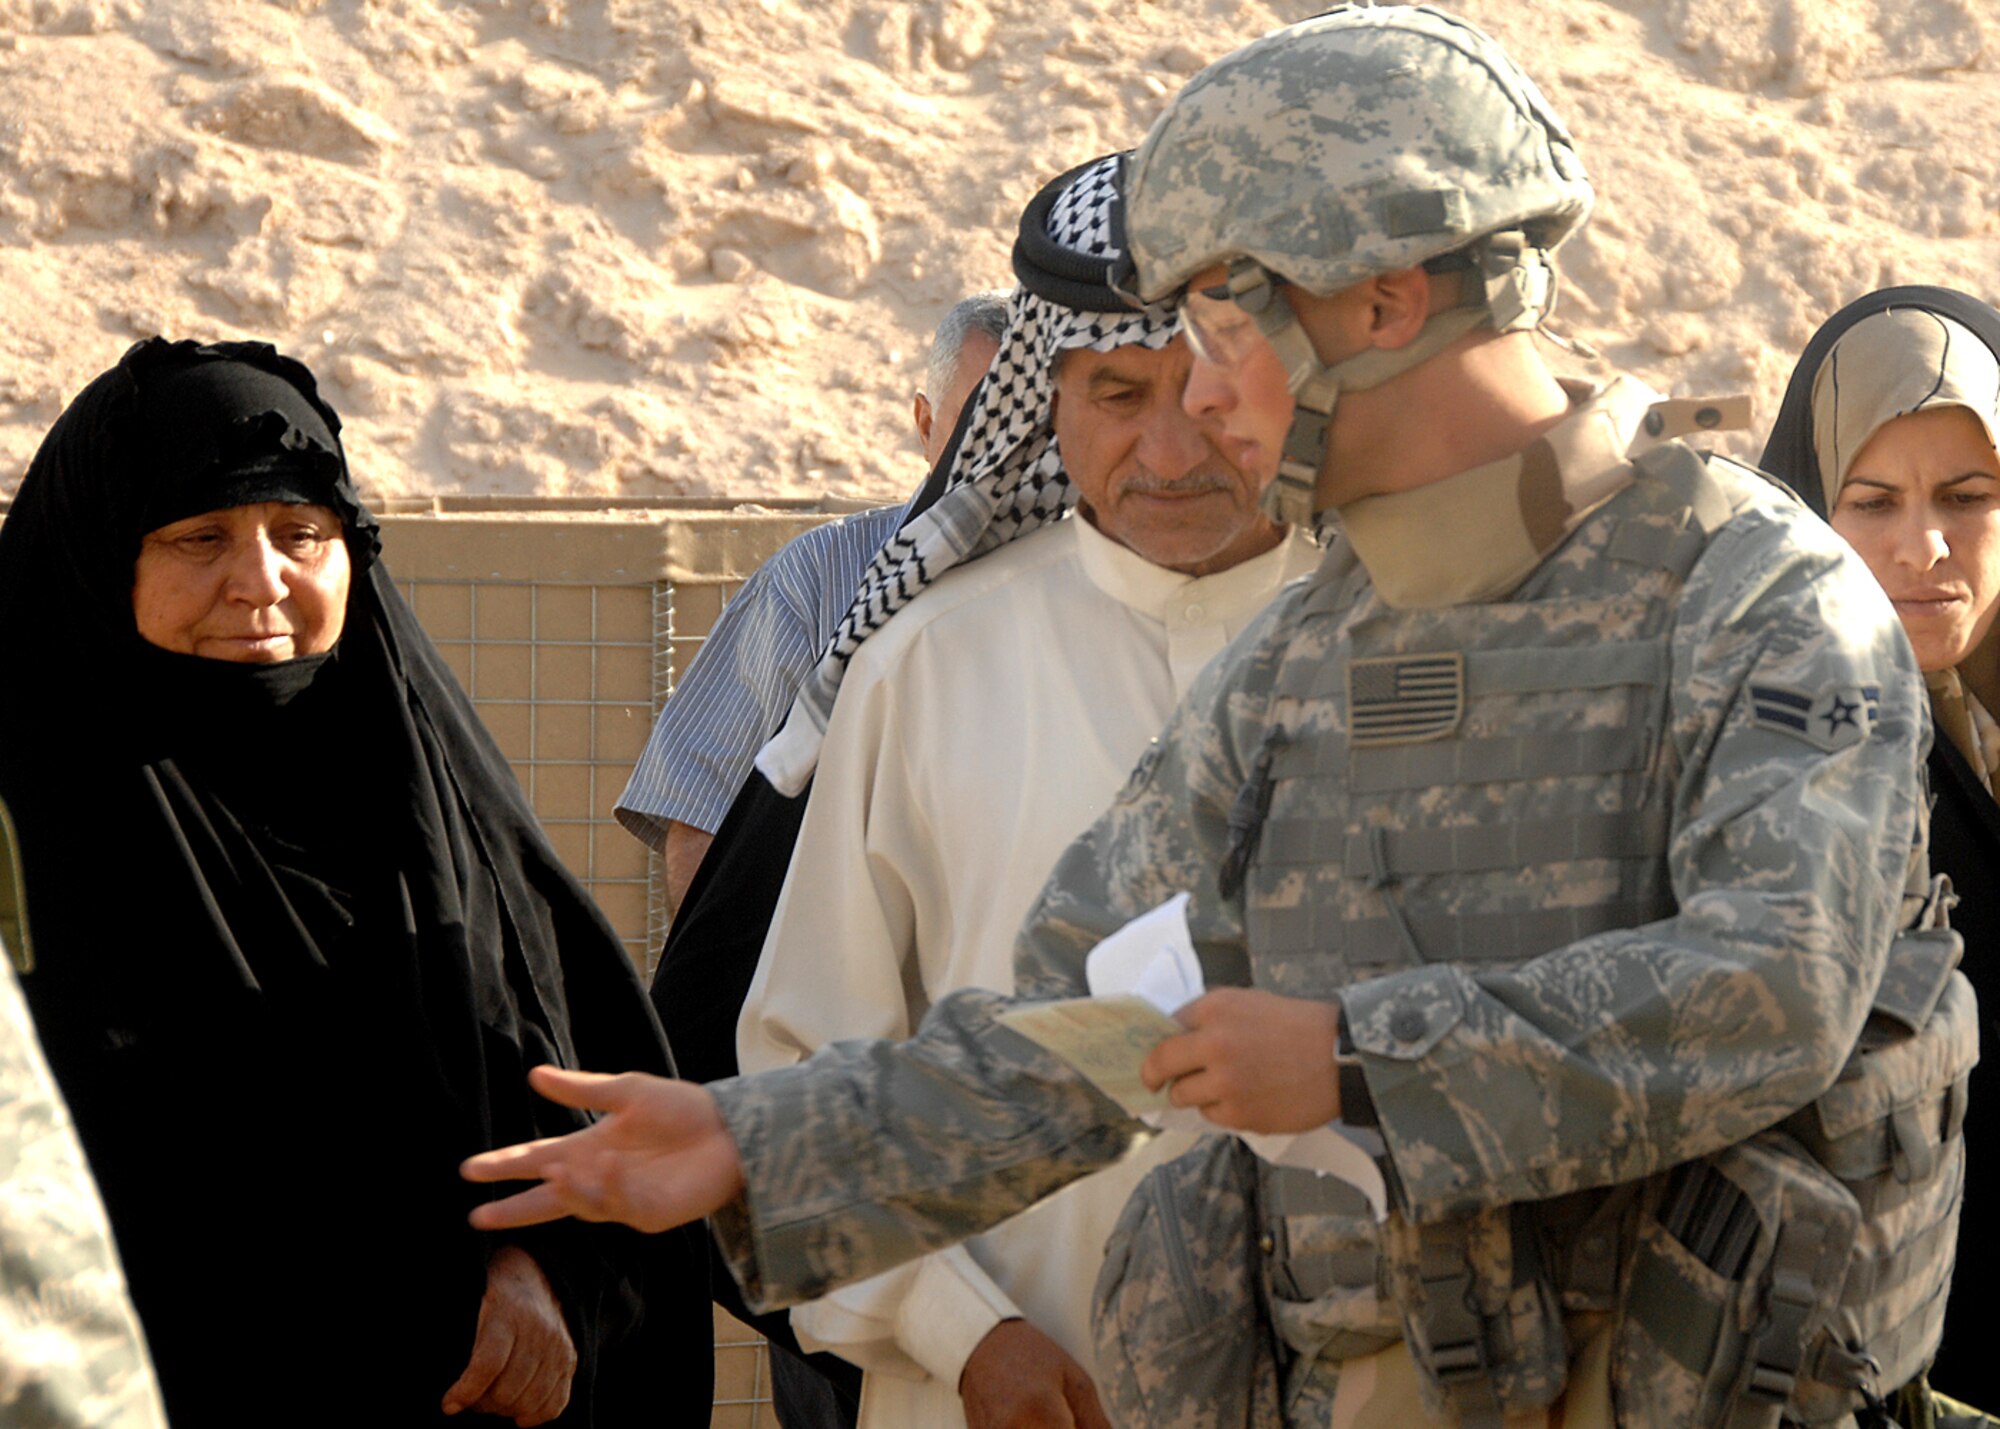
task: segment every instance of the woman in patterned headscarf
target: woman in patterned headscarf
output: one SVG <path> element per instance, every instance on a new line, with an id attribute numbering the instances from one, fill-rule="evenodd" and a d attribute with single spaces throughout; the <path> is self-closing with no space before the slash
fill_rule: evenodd
<path id="1" fill-rule="evenodd" d="M 1965 939 L 1964 967 L 1981 997 L 1985 1046 L 1970 1098 L 1967 1180 L 1976 1198 L 2000 1181 L 2000 1118 L 1988 1106 L 2000 1096 L 1999 1011 L 2000 857 L 2000 557 L 2000 312 L 1965 295 L 1933 287 L 1899 287 L 1870 294 L 1835 314 L 1811 340 L 1795 371 L 1761 464 L 1821 513 L 1866 562 L 1895 605 L 1929 685 L 1936 735 L 1928 769 L 1934 804 L 1930 846 L 1931 870 L 1949 875 L 1962 900 L 1951 917 Z M 2000 1273 L 2000 1246 L 1968 1203 L 1954 1284 L 1960 1288 L 1932 1380 L 1943 1390 L 1990 1404 L 2000 1397 L 2000 1379 L 1982 1354 L 1974 1324 L 1984 1318 L 1969 1302 Z"/>

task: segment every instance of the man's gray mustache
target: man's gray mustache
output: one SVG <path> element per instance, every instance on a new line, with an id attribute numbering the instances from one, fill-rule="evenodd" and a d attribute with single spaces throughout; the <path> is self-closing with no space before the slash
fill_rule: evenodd
<path id="1" fill-rule="evenodd" d="M 1199 472 L 1171 480 L 1164 480 L 1143 476 L 1136 476 L 1120 485 L 1124 494 L 1159 495 L 1182 495 L 1231 490 L 1233 484 L 1227 475 L 1217 472 Z"/>

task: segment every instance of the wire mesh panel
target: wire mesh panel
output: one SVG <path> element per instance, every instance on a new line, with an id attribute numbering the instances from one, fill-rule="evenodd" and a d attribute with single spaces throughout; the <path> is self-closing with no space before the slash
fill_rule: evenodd
<path id="1" fill-rule="evenodd" d="M 654 710 L 654 593 L 649 587 L 577 586 L 505 581 L 435 581 L 404 581 L 404 594 L 509 760 L 562 862 L 582 880 L 618 932 L 636 966 L 647 967 L 652 930 L 648 914 L 658 859 L 613 820 L 613 806 L 649 732 Z"/>
<path id="2" fill-rule="evenodd" d="M 560 857 L 603 908 L 635 964 L 649 976 L 668 921 L 662 860 L 614 821 L 615 804 L 657 716 L 729 598 L 762 559 L 825 515 L 702 511 L 573 513 L 540 509 L 508 511 L 494 504 L 473 513 L 388 514 L 384 548 L 400 588 L 510 762 Z M 776 1429 L 765 1342 L 754 1331 L 716 1311 L 716 1383 L 711 1429 Z"/>
<path id="3" fill-rule="evenodd" d="M 710 1429 L 777 1429 L 777 1418 L 772 1405 L 767 1346 L 762 1337 L 717 1307 L 714 1312 L 715 1356 L 715 1384 Z"/>
<path id="4" fill-rule="evenodd" d="M 681 585 L 662 581 L 653 587 L 652 718 L 656 719 L 728 601 L 740 588 L 739 582 L 719 585 Z M 655 858 L 649 885 L 646 926 L 646 955 L 640 962 L 650 980 L 671 919 L 663 865 Z"/>

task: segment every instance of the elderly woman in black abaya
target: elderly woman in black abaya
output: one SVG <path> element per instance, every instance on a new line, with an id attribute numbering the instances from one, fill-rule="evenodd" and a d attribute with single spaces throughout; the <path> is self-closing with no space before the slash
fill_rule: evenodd
<path id="1" fill-rule="evenodd" d="M 671 1066 L 652 1011 L 614 934 L 546 844 L 505 764 L 377 560 L 377 530 L 349 481 L 334 415 L 305 369 L 259 344 L 141 343 L 76 399 L 47 437 L 0 533 L 0 791 L 17 822 L 37 968 L 25 981 L 38 1026 L 99 1180 L 175 1423 L 423 1425 L 462 1412 L 582 1427 L 706 1422 L 710 1387 L 705 1252 L 699 1242 L 586 1229 L 502 1239 L 472 1231 L 457 1162 L 470 1152 L 580 1124 L 525 1088 L 532 1064 Z M 330 1171 L 327 1150 L 365 1137 L 379 1158 L 366 1184 Z"/>
<path id="2" fill-rule="evenodd" d="M 1985 1405 L 2000 1403 L 2000 1369 L 1985 1350 L 1986 1294 L 2000 1275 L 2000 1245 L 1983 1210 L 2000 1204 L 2000 891 L 2000 552 L 2000 312 L 1964 295 L 1937 288 L 1905 287 L 1873 293 L 1837 313 L 1810 342 L 1792 378 L 1762 464 L 1828 519 L 1868 565 L 1897 609 L 1929 686 L 1936 733 L 1927 773 L 1932 790 L 1931 867 L 1949 875 L 1961 899 L 1951 918 L 1966 942 L 1963 965 L 1982 1003 L 1982 1061 L 1973 1074 L 1966 1124 L 1967 1196 L 1942 1350 L 1930 1378 L 1937 1389 Z"/>

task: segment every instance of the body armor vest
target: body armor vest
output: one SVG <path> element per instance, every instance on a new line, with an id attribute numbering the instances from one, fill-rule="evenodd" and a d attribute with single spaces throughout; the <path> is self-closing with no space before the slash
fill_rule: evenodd
<path id="1" fill-rule="evenodd" d="M 1343 1360 L 1407 1340 L 1434 1414 L 1473 1425 L 1552 1402 L 1563 1390 L 1577 1316 L 1615 1316 L 1612 1379 L 1623 1425 L 1837 1423 L 1916 1375 L 1935 1351 L 1956 1231 L 1964 1080 L 1976 1053 L 1976 1024 L 1953 933 L 1931 925 L 1898 938 L 1873 1016 L 1844 1076 L 1821 1099 L 1752 1141 L 1644 1181 L 1417 1226 L 1395 1215 L 1378 1230 L 1357 1193 L 1336 1180 L 1259 1163 L 1258 1197 L 1269 1314 L 1280 1343 L 1288 1422 L 1316 1422 Z M 1639 477 L 1592 516 L 1505 601 L 1431 609 L 1390 609 L 1355 561 L 1327 563 L 1298 610 L 1293 646 L 1279 673 L 1265 737 L 1235 815 L 1225 886 L 1240 879 L 1254 984 L 1292 997 L 1335 998 L 1352 982 L 1432 962 L 1502 969 L 1592 934 L 1649 923 L 1675 913 L 1666 856 L 1678 763 L 1666 734 L 1673 613 L 1686 575 L 1755 476 L 1671 443 L 1638 458 Z M 1938 925 L 1949 895 L 1922 889 L 1925 924 Z"/>

